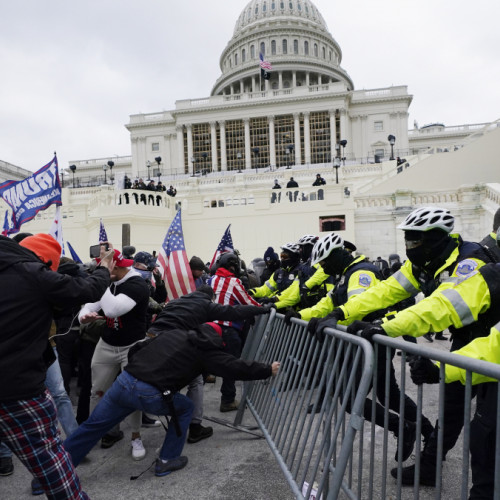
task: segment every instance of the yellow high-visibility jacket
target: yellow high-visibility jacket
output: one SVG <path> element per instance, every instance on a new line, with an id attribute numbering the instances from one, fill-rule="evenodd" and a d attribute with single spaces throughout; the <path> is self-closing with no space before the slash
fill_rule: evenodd
<path id="1" fill-rule="evenodd" d="M 276 270 L 268 280 L 262 286 L 251 289 L 249 292 L 254 298 L 272 297 L 280 292 L 279 288 L 279 284 L 276 280 L 278 279 L 278 275 L 281 271 L 287 273 L 291 283 L 283 292 L 288 288 L 295 279 L 297 275 L 299 266 L 295 266 L 293 269 L 289 270 L 284 269 L 280 269 Z"/>
<path id="2" fill-rule="evenodd" d="M 348 299 L 365 291 L 380 282 L 375 273 L 369 270 L 360 269 L 353 272 L 349 278 L 347 289 L 347 295 Z M 322 299 L 314 306 L 309 308 L 303 309 L 299 312 L 301 319 L 308 321 L 314 317 L 320 318 L 324 317 L 341 304 L 335 304 L 334 293 L 335 288 Z M 342 279 L 349 269 L 354 266 L 365 260 L 365 255 L 360 255 L 350 264 L 345 268 L 339 281 L 339 285 Z M 352 321 L 342 321 L 338 324 L 350 324 Z"/>
<path id="3" fill-rule="evenodd" d="M 395 337 L 404 335 L 421 336 L 430 331 L 440 332 L 452 325 L 458 329 L 478 321 L 478 315 L 487 311 L 491 303 L 490 293 L 485 280 L 478 270 L 486 263 L 478 258 L 466 258 L 458 262 L 460 236 L 452 235 L 457 242 L 457 246 L 444 263 L 434 274 L 434 279 L 440 283 L 433 293 L 413 306 L 396 313 L 392 318 L 384 320 L 382 326 L 388 336 Z M 399 271 L 362 294 L 353 297 L 341 307 L 347 320 L 351 321 L 362 318 L 373 311 L 386 308 L 421 291 L 421 286 L 412 271 L 412 264 L 408 259 Z M 447 269 L 452 268 L 451 275 Z"/>

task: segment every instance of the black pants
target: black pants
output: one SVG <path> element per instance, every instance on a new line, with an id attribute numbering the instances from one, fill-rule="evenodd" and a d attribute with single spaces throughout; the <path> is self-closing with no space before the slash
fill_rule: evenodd
<path id="1" fill-rule="evenodd" d="M 96 343 L 83 339 L 80 340 L 80 348 L 78 368 L 79 372 L 79 378 L 81 386 L 77 409 L 76 419 L 79 425 L 80 424 L 88 419 L 90 411 L 90 400 L 92 384 L 91 365 L 92 358 L 96 347 Z"/>
<path id="2" fill-rule="evenodd" d="M 494 488 L 495 455 L 496 435 L 497 400 L 498 383 L 485 383 L 477 386 L 477 392 L 476 411 L 473 419 L 471 423 L 471 431 L 470 446 L 472 477 L 472 487 L 470 491 L 470 500 L 480 500 L 493 498 Z"/>
<path id="3" fill-rule="evenodd" d="M 224 350 L 236 357 L 240 357 L 241 353 L 242 345 L 240 334 L 238 330 L 232 327 L 226 327 L 222 326 L 222 338 L 225 344 Z M 221 403 L 232 403 L 235 399 L 236 394 L 235 379 L 223 378 L 221 388 Z"/>
<path id="4" fill-rule="evenodd" d="M 68 395 L 70 394 L 70 384 L 75 365 L 75 361 L 78 357 L 79 345 L 80 343 L 79 328 L 73 330 L 72 328 L 67 334 L 56 338 L 56 347 L 65 389 Z"/>

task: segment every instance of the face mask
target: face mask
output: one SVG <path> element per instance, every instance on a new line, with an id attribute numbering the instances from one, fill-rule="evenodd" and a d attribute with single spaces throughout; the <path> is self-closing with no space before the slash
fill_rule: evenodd
<path id="1" fill-rule="evenodd" d="M 421 245 L 414 248 L 408 249 L 406 250 L 406 254 L 409 260 L 414 264 L 420 267 L 423 267 L 429 261 L 429 257 L 423 245 Z"/>
<path id="2" fill-rule="evenodd" d="M 136 267 L 135 271 L 136 271 L 141 275 L 143 279 L 147 280 L 151 280 L 152 274 L 152 272 L 150 271 L 138 269 Z"/>
<path id="3" fill-rule="evenodd" d="M 344 270 L 350 262 L 352 262 L 353 258 L 347 251 L 340 249 L 336 249 L 325 259 L 321 265 L 325 273 L 331 276 L 334 276 L 342 274 Z"/>

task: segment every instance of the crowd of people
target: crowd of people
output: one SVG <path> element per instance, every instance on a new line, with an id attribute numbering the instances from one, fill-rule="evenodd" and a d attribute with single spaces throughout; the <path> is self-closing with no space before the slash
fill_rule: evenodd
<path id="1" fill-rule="evenodd" d="M 49 498 L 86 498 L 74 469 L 98 441 L 107 449 L 125 437 L 118 424 L 127 417 L 131 426 L 130 451 L 133 460 L 142 460 L 147 454 L 141 435 L 145 427 L 160 425 L 155 417 L 170 416 L 170 423 L 155 466 L 155 474 L 160 477 L 187 466 L 188 458 L 182 454 L 185 442 L 196 443 L 213 435 L 213 428 L 203 426 L 203 384 L 217 376 L 222 377 L 220 412 L 231 412 L 239 408 L 234 380 L 264 379 L 277 374 L 280 364 L 244 363 L 239 357 L 255 317 L 276 308 L 289 326 L 295 318 L 308 321 L 307 331 L 323 343 L 326 328 L 346 324 L 348 332 L 372 341 L 376 334 L 416 341 L 417 337 L 449 330 L 452 351 L 472 357 L 499 362 L 500 329 L 495 306 L 498 294 L 500 252 L 496 232 L 500 224 L 500 210 L 494 217 L 493 232 L 480 242 L 467 242 L 454 232 L 454 216 L 447 210 L 429 206 L 412 211 L 399 227 L 404 233 L 407 259 L 403 262 L 396 253 L 372 262 L 363 255 L 356 255 L 356 245 L 333 232 L 321 238 L 311 234 L 281 245 L 279 255 L 271 246 L 248 267 L 237 251 L 222 253 L 213 266 L 194 255 L 189 262 L 197 290 L 170 302 L 153 254 L 128 247 L 126 256 L 109 243 L 101 245 L 100 257 L 84 267 L 60 256 L 61 247 L 50 235 L 18 235 L 11 239 L 0 236 L 0 282 L 6 287 L 15 274 L 17 286 L 1 301 L 0 374 L 5 382 L 0 390 L 0 476 L 13 473 L 12 451 L 33 475 L 32 491 L 36 494 L 45 492 Z M 471 425 L 472 498 L 492 498 L 494 481 L 494 443 L 497 383 L 476 376 L 477 410 Z M 404 422 L 400 433 L 400 392 L 393 365 L 385 364 L 385 349 L 378 349 L 377 380 L 384 380 L 389 369 L 389 395 L 384 384 L 377 384 L 375 424 L 383 427 L 386 403 L 389 411 L 388 428 L 400 443 L 402 461 L 408 460 L 416 444 L 417 406 L 407 394 L 404 399 Z M 442 458 L 453 448 L 462 430 L 465 392 L 463 371 L 446 365 Z M 422 414 L 423 446 L 419 480 L 422 485 L 436 485 L 437 426 Z M 439 367 L 428 360 L 414 358 L 409 366 L 415 384 L 439 382 Z M 68 397 L 76 367 L 80 388 L 76 416 Z M 402 484 L 411 485 L 415 479 L 415 465 L 403 467 Z M 315 414 L 327 396 L 324 391 L 307 412 Z M 372 402 L 366 399 L 363 418 L 372 421 Z M 57 419 L 65 432 L 64 443 L 57 432 Z M 390 473 L 397 478 L 397 468 Z"/>

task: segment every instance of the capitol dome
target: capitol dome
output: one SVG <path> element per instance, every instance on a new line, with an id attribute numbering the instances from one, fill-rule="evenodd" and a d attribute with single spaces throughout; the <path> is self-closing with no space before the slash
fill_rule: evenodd
<path id="1" fill-rule="evenodd" d="M 251 0 L 242 11 L 235 24 L 233 35 L 221 55 L 220 60 L 221 75 L 213 87 L 211 95 L 223 95 L 249 93 L 267 89 L 290 88 L 328 83 L 343 82 L 348 90 L 353 90 L 354 86 L 350 77 L 340 66 L 342 55 L 340 47 L 329 32 L 325 21 L 315 5 L 309 0 L 291 0 L 287 1 L 265 0 Z M 263 53 L 264 58 L 272 64 L 271 77 L 268 86 L 259 77 L 259 53 Z"/>

